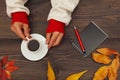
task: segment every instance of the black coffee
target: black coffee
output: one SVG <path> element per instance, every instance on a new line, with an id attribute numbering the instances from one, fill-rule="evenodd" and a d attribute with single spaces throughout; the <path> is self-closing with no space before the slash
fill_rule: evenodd
<path id="1" fill-rule="evenodd" d="M 28 44 L 28 48 L 30 51 L 34 51 L 38 50 L 38 49 L 40 46 L 39 42 L 36 40 L 32 40 L 31 41 L 30 40 Z"/>

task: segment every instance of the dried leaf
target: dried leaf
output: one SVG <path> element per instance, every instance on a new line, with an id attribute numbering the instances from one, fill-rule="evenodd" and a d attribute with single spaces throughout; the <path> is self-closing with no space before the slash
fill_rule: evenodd
<path id="1" fill-rule="evenodd" d="M 7 67 L 5 70 L 9 71 L 7 72 L 12 72 L 18 69 L 18 67 L 16 66 L 10 66 L 12 67 Z"/>
<path id="2" fill-rule="evenodd" d="M 7 62 L 5 66 L 5 72 L 8 79 L 11 79 L 11 72 L 12 72 L 18 69 L 18 67 L 13 65 L 16 63 L 15 62 L 14 60 Z"/>
<path id="3" fill-rule="evenodd" d="M 2 75 L 0 79 L 1 80 L 6 80 L 7 76 L 6 78 L 6 74 L 4 70 L 2 71 Z"/>
<path id="4" fill-rule="evenodd" d="M 115 54 L 120 54 L 118 52 L 109 48 L 99 48 L 101 49 L 97 49 L 96 51 L 104 55 L 108 55 L 106 56 L 110 55 Z"/>
<path id="5" fill-rule="evenodd" d="M 116 56 L 115 60 L 114 58 L 110 66 L 109 67 L 109 72 L 108 76 L 109 80 L 116 80 L 117 76 L 117 72 L 120 66 L 119 57 L 120 56 Z"/>
<path id="6" fill-rule="evenodd" d="M 66 78 L 66 80 L 78 80 L 82 75 L 88 71 L 89 70 L 84 70 L 84 71 L 74 74 L 71 75 Z"/>
<path id="7" fill-rule="evenodd" d="M 0 78 L 1 80 L 2 73 L 2 69 L 0 67 Z"/>
<path id="8" fill-rule="evenodd" d="M 14 60 L 9 62 L 8 61 L 8 56 L 4 56 L 0 63 L 0 72 L 1 70 L 0 76 L 0 80 L 12 79 L 11 78 L 11 72 L 13 72 L 13 71 L 18 69 L 18 67 L 16 66 L 14 66 L 15 61 Z"/>
<path id="9" fill-rule="evenodd" d="M 7 79 L 11 79 L 11 73 L 9 71 L 5 70 L 6 75 Z"/>
<path id="10" fill-rule="evenodd" d="M 2 66 L 4 66 L 8 61 L 8 56 L 4 56 L 2 59 L 1 64 L 2 62 Z"/>
<path id="11" fill-rule="evenodd" d="M 47 71 L 48 80 L 56 80 L 54 71 L 53 70 L 51 66 L 49 60 L 48 63 L 48 73 Z"/>
<path id="12" fill-rule="evenodd" d="M 7 62 L 8 63 L 4 66 L 6 67 L 10 67 L 14 65 L 15 63 L 15 61 L 14 60 Z"/>
<path id="13" fill-rule="evenodd" d="M 102 54 L 96 53 L 92 53 L 93 60 L 99 63 L 108 64 L 112 61 L 108 56 Z"/>
<path id="14" fill-rule="evenodd" d="M 96 72 L 93 78 L 93 80 L 104 80 L 107 76 L 109 68 L 108 66 L 103 66 L 99 68 Z"/>
<path id="15" fill-rule="evenodd" d="M 0 62 L 0 68 L 2 68 L 2 62 Z"/>
<path id="16" fill-rule="evenodd" d="M 2 64 L 0 62 L 0 79 L 2 75 L 2 69 L 3 71 L 2 67 Z"/>

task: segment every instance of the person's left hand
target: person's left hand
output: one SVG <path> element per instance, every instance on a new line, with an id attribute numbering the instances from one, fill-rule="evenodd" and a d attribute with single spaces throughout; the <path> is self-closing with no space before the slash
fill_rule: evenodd
<path id="1" fill-rule="evenodd" d="M 56 31 L 51 33 L 46 33 L 46 43 L 48 44 L 48 48 L 50 48 L 54 46 L 58 46 L 60 43 L 62 39 L 64 34 L 60 32 Z"/>

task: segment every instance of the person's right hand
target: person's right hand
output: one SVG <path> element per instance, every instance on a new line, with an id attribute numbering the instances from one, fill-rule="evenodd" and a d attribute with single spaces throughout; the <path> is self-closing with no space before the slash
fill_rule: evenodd
<path id="1" fill-rule="evenodd" d="M 11 30 L 18 36 L 24 40 L 27 40 L 26 37 L 30 37 L 30 32 L 29 34 L 30 30 L 29 25 L 21 22 L 14 22 L 11 26 Z"/>

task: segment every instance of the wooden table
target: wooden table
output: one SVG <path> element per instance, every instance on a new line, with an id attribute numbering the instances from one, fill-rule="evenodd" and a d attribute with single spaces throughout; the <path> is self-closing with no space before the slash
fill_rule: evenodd
<path id="1" fill-rule="evenodd" d="M 101 27 L 109 36 L 109 38 L 102 43 L 98 48 L 105 47 L 111 48 L 116 50 L 120 52 L 120 5 L 120 0 L 81 0 L 78 6 L 75 10 L 73 14 L 73 18 L 71 22 L 65 30 L 65 35 L 61 43 L 58 47 L 51 48 L 48 53 L 46 57 L 41 60 L 36 62 L 32 62 L 24 58 L 20 51 L 21 39 L 17 38 L 15 34 L 11 32 L 10 27 L 10 19 L 6 14 L 5 10 L 6 12 L 5 0 L 1 0 L 0 3 L 0 58 L 1 58 L 6 55 L 10 56 L 9 57 L 9 60 L 15 59 L 16 61 L 16 65 L 19 66 L 19 70 L 16 71 L 12 73 L 12 80 L 47 80 L 47 60 L 50 60 L 51 63 L 53 68 L 54 69 L 56 74 L 57 80 L 65 80 L 65 78 L 69 75 L 73 73 L 77 73 L 86 69 L 89 71 L 83 76 L 82 76 L 80 80 L 92 80 L 93 75 L 96 70 L 103 65 L 94 62 L 91 58 L 91 55 L 87 58 L 83 58 L 81 54 L 73 48 L 70 42 L 74 38 L 73 29 L 73 25 L 77 26 L 79 31 L 80 31 L 91 21 L 93 21 Z M 30 26 L 32 30 L 31 33 L 37 33 L 41 34 L 45 37 L 45 30 L 47 26 L 47 16 L 51 7 L 50 2 L 49 0 L 29 0 L 27 4 L 26 5 L 30 8 L 31 12 L 29 19 L 30 23 Z M 119 74 L 117 80 L 120 80 Z M 120 74 L 120 71 L 117 73 Z"/>

